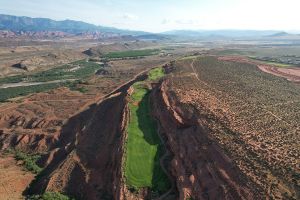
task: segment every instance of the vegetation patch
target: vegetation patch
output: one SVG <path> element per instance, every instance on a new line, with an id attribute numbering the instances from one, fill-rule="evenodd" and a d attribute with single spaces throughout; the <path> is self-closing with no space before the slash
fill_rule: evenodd
<path id="1" fill-rule="evenodd" d="M 26 200 L 74 200 L 74 199 L 60 193 L 56 192 L 47 192 L 42 195 L 35 195 L 27 197 Z"/>
<path id="2" fill-rule="evenodd" d="M 32 172 L 36 174 L 39 174 L 42 170 L 43 169 L 36 164 L 39 159 L 40 159 L 40 155 L 36 154 L 27 154 L 23 152 L 16 150 L 14 152 L 16 161 L 17 160 L 19 160 L 23 161 L 23 165 L 27 170 Z"/>
<path id="3" fill-rule="evenodd" d="M 155 55 L 159 53 L 161 51 L 158 49 L 146 49 L 142 50 L 133 50 L 127 51 L 115 52 L 111 52 L 103 56 L 106 58 L 118 58 L 135 57 L 139 57 Z"/>
<path id="4" fill-rule="evenodd" d="M 70 90 L 74 91 L 78 91 L 82 93 L 85 93 L 89 90 L 85 88 L 87 87 L 82 86 L 84 85 L 88 85 L 88 82 L 80 80 L 75 80 L 77 81 L 67 82 L 66 82 L 65 86 L 69 88 Z"/>
<path id="5" fill-rule="evenodd" d="M 170 186 L 170 183 L 160 164 L 160 159 L 163 153 L 164 148 L 158 135 L 157 125 L 155 120 L 151 117 L 150 108 L 149 90 L 144 86 L 143 82 L 139 82 L 133 85 L 134 89 L 129 105 L 130 113 L 130 120 L 127 128 L 128 136 L 126 147 L 127 149 L 125 172 L 126 180 L 128 185 L 131 190 L 137 190 L 141 188 L 149 187 L 156 192 L 162 193 L 168 190 Z M 149 75 L 149 80 L 154 80 L 155 78 L 161 77 L 162 68 L 153 70 L 152 69 Z"/>

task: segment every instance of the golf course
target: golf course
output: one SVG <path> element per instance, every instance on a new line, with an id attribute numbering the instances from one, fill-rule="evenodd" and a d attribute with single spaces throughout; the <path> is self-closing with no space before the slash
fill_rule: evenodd
<path id="1" fill-rule="evenodd" d="M 160 165 L 160 159 L 164 152 L 163 144 L 158 135 L 157 124 L 151 115 L 150 100 L 149 96 L 150 90 L 145 86 L 145 82 L 156 80 L 164 75 L 162 68 L 155 68 L 149 72 L 148 80 L 144 82 L 138 82 L 134 84 L 134 91 L 131 97 L 129 105 L 130 113 L 130 120 L 127 129 L 128 137 L 126 147 L 127 148 L 126 155 L 125 177 L 129 188 L 136 190 L 140 188 L 151 188 L 152 191 L 162 193 L 169 189 L 170 185 L 167 175 L 165 174 Z"/>

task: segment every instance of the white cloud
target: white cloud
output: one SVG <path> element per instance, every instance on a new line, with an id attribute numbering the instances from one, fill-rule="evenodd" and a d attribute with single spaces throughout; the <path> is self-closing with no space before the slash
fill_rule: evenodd
<path id="1" fill-rule="evenodd" d="M 172 19 L 174 20 L 170 19 L 163 19 L 161 23 L 162 24 L 171 24 L 175 25 L 173 24 L 182 25 L 199 25 L 200 23 L 200 21 L 196 19 Z"/>
<path id="2" fill-rule="evenodd" d="M 172 20 L 168 19 L 163 19 L 161 23 L 162 25 L 163 23 L 163 25 L 172 23 Z"/>
<path id="3" fill-rule="evenodd" d="M 181 25 L 197 25 L 201 23 L 197 20 L 193 19 L 178 19 L 180 20 L 175 20 L 175 23 Z"/>
<path id="4" fill-rule="evenodd" d="M 123 19 L 136 21 L 137 20 L 140 18 L 136 15 L 129 13 L 124 13 L 122 16 Z"/>

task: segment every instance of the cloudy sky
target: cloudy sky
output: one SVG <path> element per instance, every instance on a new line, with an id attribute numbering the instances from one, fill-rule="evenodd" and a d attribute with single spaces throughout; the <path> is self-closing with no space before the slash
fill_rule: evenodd
<path id="1" fill-rule="evenodd" d="M 136 30 L 141 30 L 155 32 L 178 29 L 246 29 L 269 30 L 283 30 L 287 31 L 296 30 L 300 30 L 300 0 L 48 0 L 0 0 L 0 13 L 22 16 L 39 17 L 51 18 L 58 20 L 70 19 L 79 20 L 99 25 L 108 26 Z"/>

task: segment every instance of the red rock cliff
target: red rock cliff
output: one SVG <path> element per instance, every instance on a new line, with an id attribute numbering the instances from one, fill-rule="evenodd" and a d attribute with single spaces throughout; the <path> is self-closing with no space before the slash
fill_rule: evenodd
<path id="1" fill-rule="evenodd" d="M 154 92 L 152 97 L 156 118 L 160 121 L 161 125 L 162 131 L 167 139 L 166 145 L 173 155 L 172 164 L 172 174 L 175 178 L 180 200 L 191 198 L 199 200 L 204 199 L 260 199 L 254 198 L 254 194 L 251 188 L 247 185 L 246 181 L 234 165 L 229 157 L 227 157 L 220 147 L 210 138 L 209 131 L 201 122 L 201 113 L 193 108 L 178 101 L 174 92 L 170 90 L 168 80 L 165 80 Z"/>

